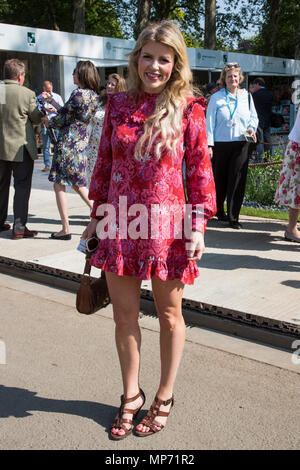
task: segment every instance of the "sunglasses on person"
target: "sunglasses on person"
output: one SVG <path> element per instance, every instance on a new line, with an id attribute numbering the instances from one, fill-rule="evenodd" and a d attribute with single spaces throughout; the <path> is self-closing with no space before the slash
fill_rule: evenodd
<path id="1" fill-rule="evenodd" d="M 226 69 L 239 68 L 240 68 L 240 65 L 237 63 L 228 63 L 230 64 L 226 64 L 224 68 Z"/>

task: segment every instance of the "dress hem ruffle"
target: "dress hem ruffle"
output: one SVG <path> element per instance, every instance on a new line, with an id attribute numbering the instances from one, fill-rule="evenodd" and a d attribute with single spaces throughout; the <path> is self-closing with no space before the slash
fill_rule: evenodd
<path id="1" fill-rule="evenodd" d="M 104 257 L 100 257 L 95 254 L 91 259 L 90 264 L 95 267 L 102 270 L 102 271 L 111 272 L 119 276 L 124 276 L 137 277 L 138 279 L 147 281 L 154 277 L 164 281 L 177 279 L 184 284 L 193 285 L 196 278 L 200 275 L 199 270 L 195 261 L 187 261 L 187 265 L 182 267 L 169 266 L 163 261 L 158 261 L 126 259 L 121 255 L 114 257 L 110 255 Z"/>

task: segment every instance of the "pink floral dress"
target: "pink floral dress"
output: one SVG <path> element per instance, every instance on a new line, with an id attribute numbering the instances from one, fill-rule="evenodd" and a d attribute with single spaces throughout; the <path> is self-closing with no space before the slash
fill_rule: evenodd
<path id="1" fill-rule="evenodd" d="M 286 149 L 282 165 L 280 177 L 275 197 L 275 202 L 282 205 L 285 205 L 294 209 L 300 209 L 300 144 L 293 141 L 289 141 Z"/>
<path id="2" fill-rule="evenodd" d="M 181 136 L 178 143 L 176 155 L 164 147 L 158 161 L 152 152 L 145 161 L 137 161 L 134 156 L 135 145 L 144 131 L 144 124 L 147 118 L 153 114 L 157 95 L 143 93 L 135 100 L 129 92 L 112 94 L 108 101 L 97 160 L 90 185 L 89 198 L 94 201 L 91 217 L 98 217 L 101 204 L 108 203 L 114 207 L 116 218 L 109 226 L 109 230 L 115 227 L 115 236 L 101 237 L 99 247 L 91 259 L 91 264 L 98 268 L 121 275 L 134 276 L 143 280 L 148 280 L 154 277 L 164 280 L 178 279 L 185 284 L 192 284 L 199 273 L 196 262 L 187 260 L 185 232 L 180 233 L 180 226 L 186 202 L 192 207 L 191 218 L 192 228 L 200 229 L 204 233 L 207 220 L 215 215 L 216 209 L 215 187 L 208 150 L 206 134 L 204 110 L 206 101 L 201 98 L 188 98 L 187 103 L 182 112 Z M 181 211 L 181 217 L 168 217 L 175 206 L 177 213 Z M 152 222 L 156 217 L 159 222 L 154 226 L 158 232 L 153 234 Z M 184 185 L 183 174 L 183 159 L 186 166 L 186 180 Z M 197 219 L 197 209 L 202 207 L 202 217 Z M 138 231 L 131 228 L 139 229 L 139 236 L 135 236 Z"/>

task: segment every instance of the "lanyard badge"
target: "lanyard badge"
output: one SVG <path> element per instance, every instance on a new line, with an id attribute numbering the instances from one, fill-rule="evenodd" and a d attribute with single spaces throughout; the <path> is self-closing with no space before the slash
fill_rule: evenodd
<path id="1" fill-rule="evenodd" d="M 227 105 L 230 115 L 230 122 L 227 123 L 227 127 L 235 127 L 236 123 L 232 121 L 238 105 L 238 98 L 237 96 L 236 101 L 233 110 L 232 110 L 230 106 L 229 95 L 228 97 L 229 93 L 228 91 L 225 87 L 226 101 Z"/>

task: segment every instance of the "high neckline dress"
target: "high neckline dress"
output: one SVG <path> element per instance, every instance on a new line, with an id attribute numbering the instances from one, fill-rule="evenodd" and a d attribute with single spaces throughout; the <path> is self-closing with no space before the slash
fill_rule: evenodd
<path id="1" fill-rule="evenodd" d="M 154 113 L 156 99 L 158 95 L 145 93 L 134 99 L 128 91 L 111 95 L 107 104 L 97 161 L 94 169 L 89 192 L 89 199 L 94 201 L 91 217 L 100 218 L 108 213 L 102 212 L 105 202 L 114 207 L 116 216 L 108 229 L 115 228 L 115 237 L 100 238 L 99 248 L 91 258 L 91 264 L 96 267 L 119 275 L 134 276 L 143 280 L 148 280 L 154 277 L 164 280 L 178 279 L 185 284 L 193 284 L 199 272 L 196 262 L 187 260 L 185 231 L 180 235 L 181 217 L 168 217 L 175 206 L 177 213 L 184 210 L 186 202 L 192 207 L 191 218 L 192 228 L 205 232 L 207 220 L 214 216 L 216 209 L 215 187 L 207 143 L 204 112 L 206 101 L 202 98 L 187 98 L 187 103 L 182 109 L 181 136 L 177 146 L 176 154 L 164 148 L 158 161 L 152 152 L 145 161 L 137 161 L 134 156 L 135 145 L 143 133 L 145 120 Z M 202 213 L 200 219 L 196 217 L 200 206 Z M 183 159 L 185 163 L 185 183 L 183 175 Z M 136 234 L 139 229 L 141 235 L 137 238 Z"/>

